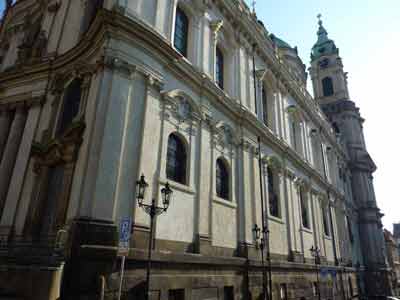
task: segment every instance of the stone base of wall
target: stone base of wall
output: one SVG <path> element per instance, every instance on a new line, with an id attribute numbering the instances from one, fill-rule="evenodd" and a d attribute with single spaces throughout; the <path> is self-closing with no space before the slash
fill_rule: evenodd
<path id="1" fill-rule="evenodd" d="M 218 299 L 222 300 L 237 299 L 262 299 L 262 267 L 260 262 L 238 257 L 211 257 L 197 254 L 157 252 L 153 254 L 153 260 L 151 272 L 151 299 L 157 300 L 180 299 L 196 300 L 205 299 Z M 272 261 L 272 285 L 273 299 L 281 300 L 281 291 L 286 289 L 287 299 L 299 299 L 303 296 L 307 299 L 318 299 L 314 286 L 317 279 L 314 265 L 294 263 L 286 261 Z M 123 282 L 123 299 L 144 299 L 146 267 L 146 251 L 138 249 L 131 249 L 126 265 L 125 274 Z M 353 284 L 353 296 L 357 295 L 355 273 L 351 271 L 342 274 L 337 270 L 336 276 L 329 275 L 324 278 L 320 278 L 321 299 L 350 299 L 348 284 L 349 277 Z M 116 265 L 113 273 L 108 277 L 106 299 L 114 299 L 118 292 L 120 260 Z M 345 290 L 345 296 L 341 289 L 342 283 L 342 279 Z"/>
<path id="2" fill-rule="evenodd" d="M 62 267 L 57 269 L 34 266 L 27 267 L 13 265 L 8 266 L 2 265 L 0 271 L 0 299 L 33 300 L 55 300 L 59 299 L 62 273 Z"/>

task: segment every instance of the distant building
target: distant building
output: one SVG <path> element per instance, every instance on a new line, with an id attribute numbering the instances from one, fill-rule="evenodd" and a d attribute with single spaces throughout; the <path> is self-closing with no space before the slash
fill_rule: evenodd
<path id="1" fill-rule="evenodd" d="M 391 270 L 391 273 L 392 287 L 395 295 L 400 295 L 400 251 L 399 253 L 400 248 L 397 242 L 391 232 L 385 229 L 384 232 L 385 241 L 386 245 L 387 257 L 388 263 Z"/>
<path id="2" fill-rule="evenodd" d="M 150 288 L 152 299 L 225 299 L 261 299 L 263 292 L 263 268 L 259 244 L 252 229 L 264 222 L 268 228 L 272 275 L 270 291 L 274 300 L 316 299 L 319 291 L 323 299 L 348 299 L 361 294 L 371 296 L 390 294 L 390 270 L 386 264 L 380 211 L 375 196 L 372 176 L 376 167 L 366 148 L 361 114 L 349 94 L 347 76 L 338 49 L 320 21 L 308 73 L 295 48 L 276 36 L 270 34 L 242 0 L 20 0 L 12 4 L 9 0 L 0 31 L 0 298 L 39 300 L 83 300 L 114 299 L 119 288 L 118 226 L 121 220 L 130 217 L 133 221 L 130 250 L 127 260 L 122 299 L 138 300 L 143 298 L 148 241 L 154 241 L 154 262 Z M 167 212 L 158 218 L 152 233 L 148 216 L 135 200 L 136 183 L 142 173 L 150 184 L 143 202 L 160 202 L 160 188 L 168 181 L 174 193 Z M 308 76 L 313 81 L 314 98 L 306 91 Z M 320 249 L 319 258 L 313 259 L 311 247 Z"/>

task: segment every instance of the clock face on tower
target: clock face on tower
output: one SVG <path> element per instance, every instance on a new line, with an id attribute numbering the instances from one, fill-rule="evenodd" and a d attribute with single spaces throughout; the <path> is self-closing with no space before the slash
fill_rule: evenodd
<path id="1" fill-rule="evenodd" d="M 320 68 L 325 68 L 329 65 L 329 61 L 326 57 L 325 59 L 321 60 L 319 63 Z"/>

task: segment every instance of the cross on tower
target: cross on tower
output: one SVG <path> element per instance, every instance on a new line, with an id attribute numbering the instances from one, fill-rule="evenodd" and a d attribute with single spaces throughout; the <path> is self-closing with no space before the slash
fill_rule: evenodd
<path id="1" fill-rule="evenodd" d="M 255 13 L 256 4 L 256 0 L 253 0 L 251 6 L 252 4 L 253 13 Z"/>
<path id="2" fill-rule="evenodd" d="M 318 24 L 319 23 L 321 26 L 322 22 L 322 14 L 318 14 L 317 17 L 319 20 Z"/>

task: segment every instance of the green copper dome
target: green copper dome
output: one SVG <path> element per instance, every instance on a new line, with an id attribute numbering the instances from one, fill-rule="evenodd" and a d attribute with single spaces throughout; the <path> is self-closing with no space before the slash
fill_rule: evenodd
<path id="1" fill-rule="evenodd" d="M 323 26 L 322 20 L 319 20 L 319 28 L 317 33 L 318 37 L 318 39 L 315 45 L 313 46 L 311 56 L 311 60 L 313 61 L 321 57 L 322 56 L 327 55 L 338 54 L 339 50 L 336 46 L 333 40 L 328 39 L 328 34 L 326 30 Z"/>
<path id="2" fill-rule="evenodd" d="M 277 37 L 273 34 L 270 34 L 270 37 L 274 43 L 275 43 L 278 48 L 286 48 L 293 49 L 288 43 L 281 39 Z"/>

